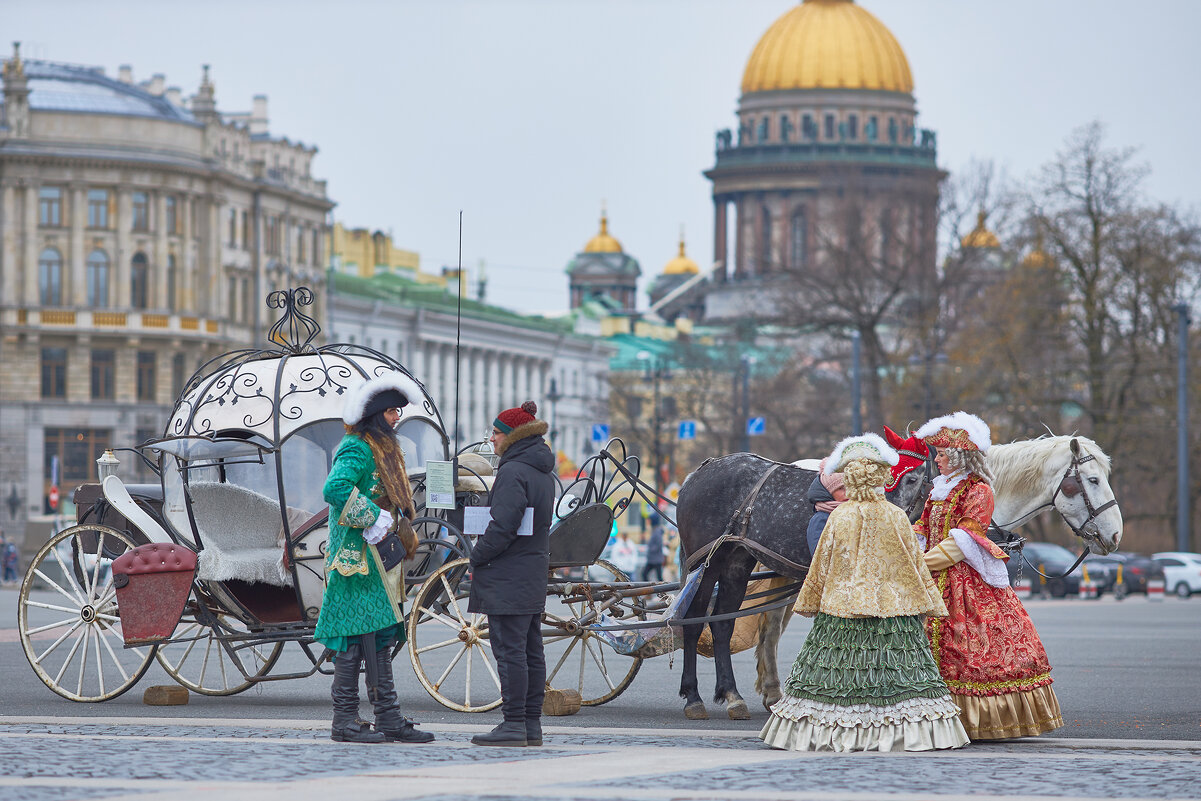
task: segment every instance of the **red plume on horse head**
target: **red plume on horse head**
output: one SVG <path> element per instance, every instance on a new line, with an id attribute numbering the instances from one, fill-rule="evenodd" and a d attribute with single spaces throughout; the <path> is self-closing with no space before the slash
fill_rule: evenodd
<path id="1" fill-rule="evenodd" d="M 900 458 L 898 464 L 891 468 L 892 476 L 892 482 L 885 488 L 889 491 L 894 490 L 901 477 L 911 470 L 924 464 L 929 455 L 928 446 L 920 439 L 912 435 L 907 438 L 902 438 L 886 425 L 883 427 L 885 439 L 890 446 L 896 450 Z"/>

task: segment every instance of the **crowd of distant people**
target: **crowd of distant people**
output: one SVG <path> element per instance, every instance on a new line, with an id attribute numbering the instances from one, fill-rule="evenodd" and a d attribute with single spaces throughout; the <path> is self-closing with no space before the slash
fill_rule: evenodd
<path id="1" fill-rule="evenodd" d="M 619 528 L 615 521 L 609 543 L 601 557 L 635 581 L 664 581 L 666 575 L 673 579 L 679 574 L 675 560 L 679 534 L 673 527 L 669 527 L 660 513 L 648 505 L 641 505 L 637 518 L 637 529 L 632 536 L 629 530 Z"/>

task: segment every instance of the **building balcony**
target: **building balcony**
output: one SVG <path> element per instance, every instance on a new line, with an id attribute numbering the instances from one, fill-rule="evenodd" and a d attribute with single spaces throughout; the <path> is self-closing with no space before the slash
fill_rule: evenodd
<path id="1" fill-rule="evenodd" d="M 0 326 L 7 334 L 36 331 L 42 333 L 82 334 L 109 333 L 141 334 L 157 336 L 180 336 L 210 340 L 219 340 L 232 336 L 241 339 L 243 331 L 230 331 L 227 322 L 192 315 L 142 311 L 128 311 L 104 309 L 86 309 L 22 307 L 0 309 Z"/>
<path id="2" fill-rule="evenodd" d="M 814 140 L 779 143 L 735 144 L 729 129 L 717 133 L 716 163 L 710 172 L 732 169 L 788 165 L 825 164 L 859 164 L 936 169 L 937 146 L 934 132 L 922 129 L 912 144 L 874 142 L 865 140 L 820 141 Z"/>

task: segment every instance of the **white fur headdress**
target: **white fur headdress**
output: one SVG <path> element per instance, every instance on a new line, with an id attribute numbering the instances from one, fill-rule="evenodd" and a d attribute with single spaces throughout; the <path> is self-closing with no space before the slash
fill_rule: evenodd
<path id="1" fill-rule="evenodd" d="M 417 382 L 401 372 L 391 371 L 374 377 L 352 387 L 347 394 L 342 420 L 349 426 L 360 422 L 371 398 L 380 392 L 388 390 L 397 390 L 407 399 L 407 403 L 420 403 L 424 398 L 424 394 Z"/>
<path id="2" fill-rule="evenodd" d="M 863 459 L 887 465 L 891 467 L 899 463 L 899 455 L 883 438 L 874 433 L 870 432 L 849 437 L 838 443 L 826 461 L 825 471 L 828 475 L 839 472 L 852 460 Z"/>
<path id="3" fill-rule="evenodd" d="M 952 414 L 934 418 L 927 422 L 915 432 L 915 436 L 938 448 L 953 448 L 967 450 L 978 450 L 986 455 L 991 445 L 991 432 L 989 426 L 977 416 L 962 411 L 958 411 Z"/>

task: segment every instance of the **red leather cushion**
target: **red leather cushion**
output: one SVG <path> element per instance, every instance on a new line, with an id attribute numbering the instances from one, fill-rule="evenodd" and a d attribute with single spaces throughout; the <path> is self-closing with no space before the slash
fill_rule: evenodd
<path id="1" fill-rule="evenodd" d="M 151 543 L 134 548 L 114 560 L 111 571 L 115 574 L 133 575 L 195 571 L 197 564 L 197 554 L 192 550 L 177 544 Z"/>

